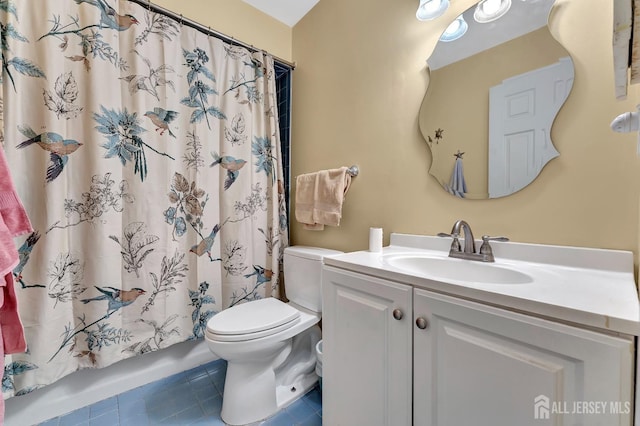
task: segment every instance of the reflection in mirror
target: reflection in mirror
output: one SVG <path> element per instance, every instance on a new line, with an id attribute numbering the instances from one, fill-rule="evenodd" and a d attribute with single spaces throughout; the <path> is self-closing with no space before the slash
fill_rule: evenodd
<path id="1" fill-rule="evenodd" d="M 452 41 L 446 41 L 446 36 L 441 38 L 427 62 L 429 70 L 429 84 L 419 115 L 420 129 L 432 153 L 430 172 L 447 191 L 461 198 L 479 199 L 503 197 L 520 190 L 533 181 L 549 161 L 559 155 L 551 140 L 551 127 L 556 116 L 571 90 L 574 73 L 573 64 L 567 51 L 553 38 L 547 26 L 548 16 L 555 0 L 519 0 L 513 2 L 506 14 L 499 19 L 481 24 L 474 19 L 475 5 L 461 14 L 468 25 L 465 35 Z"/>

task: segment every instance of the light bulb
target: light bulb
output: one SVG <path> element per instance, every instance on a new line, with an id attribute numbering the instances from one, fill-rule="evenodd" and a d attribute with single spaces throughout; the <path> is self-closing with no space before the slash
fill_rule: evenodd
<path id="1" fill-rule="evenodd" d="M 459 20 L 456 19 L 456 20 L 451 23 L 446 29 L 444 32 L 445 35 L 450 36 L 453 34 L 455 34 L 459 29 L 461 24 Z"/>
<path id="2" fill-rule="evenodd" d="M 474 19 L 479 23 L 487 23 L 498 19 L 508 12 L 511 6 L 511 0 L 482 0 L 476 7 L 474 14 Z"/>
<path id="3" fill-rule="evenodd" d="M 420 4 L 417 10 L 416 15 L 417 19 L 422 21 L 435 19 L 440 16 L 446 11 L 449 6 L 449 0 L 420 0 Z"/>
<path id="4" fill-rule="evenodd" d="M 421 7 L 424 14 L 430 15 L 436 12 L 439 8 L 439 4 L 440 2 L 436 0 L 432 0 L 424 3 Z"/>
<path id="5" fill-rule="evenodd" d="M 445 30 L 439 39 L 444 42 L 448 42 L 456 40 L 462 37 L 466 32 L 468 28 L 468 24 L 464 19 L 463 15 L 459 15 Z"/>

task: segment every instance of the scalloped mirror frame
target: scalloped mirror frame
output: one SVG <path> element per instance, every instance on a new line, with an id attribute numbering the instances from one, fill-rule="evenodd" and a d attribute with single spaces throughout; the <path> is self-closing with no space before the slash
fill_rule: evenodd
<path id="1" fill-rule="evenodd" d="M 551 139 L 551 130 L 557 114 L 570 94 L 574 76 L 573 63 L 567 51 L 551 34 L 548 27 L 548 19 L 555 0 L 515 1 L 511 9 L 502 19 L 489 24 L 478 24 L 473 20 L 474 4 L 463 13 L 470 26 L 467 34 L 459 40 L 447 43 L 439 41 L 427 62 L 428 87 L 418 115 L 420 130 L 431 151 L 432 159 L 429 171 L 445 190 L 462 198 L 475 199 L 497 198 L 510 195 L 524 188 L 534 180 L 549 161 L 559 155 Z M 536 109 L 532 103 L 537 95 L 530 91 L 531 96 L 504 96 L 505 90 L 499 88 L 502 83 L 526 82 L 532 70 L 551 68 L 555 64 L 562 64 L 565 75 L 543 90 L 553 103 L 537 109 L 550 111 L 541 123 L 529 128 L 531 120 L 541 120 L 531 116 Z M 464 45 L 470 40 L 479 40 L 479 30 L 488 30 L 487 47 Z M 497 113 L 495 107 L 490 114 L 490 98 L 506 109 Z M 493 146 L 489 148 L 489 134 L 503 134 Z M 513 119 L 507 122 L 496 118 L 506 114 Z M 515 35 L 507 36 L 514 28 L 520 32 Z M 465 188 L 460 185 L 460 176 L 464 176 Z M 520 22 L 517 17 L 526 17 L 525 23 Z M 498 88 L 490 95 L 491 87 Z M 530 123 L 522 123 L 527 116 Z M 489 177 L 490 163 L 493 171 Z M 497 99 L 495 93 L 503 93 Z M 507 27 L 503 31 L 498 25 Z M 490 126 L 490 116 L 494 124 Z"/>

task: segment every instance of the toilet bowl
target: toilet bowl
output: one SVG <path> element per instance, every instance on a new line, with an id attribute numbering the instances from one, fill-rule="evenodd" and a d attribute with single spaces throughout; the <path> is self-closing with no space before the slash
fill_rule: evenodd
<path id="1" fill-rule="evenodd" d="M 231 425 L 243 425 L 259 421 L 272 415 L 304 394 L 317 383 L 315 347 L 321 337 L 321 331 L 317 324 L 321 317 L 321 287 L 322 259 L 326 256 L 342 253 L 334 250 L 300 246 L 285 248 L 284 258 L 285 290 L 290 302 L 286 303 L 274 298 L 260 299 L 244 303 L 222 311 L 208 321 L 205 338 L 211 351 L 227 362 L 227 366 L 221 415 L 223 421 Z"/>

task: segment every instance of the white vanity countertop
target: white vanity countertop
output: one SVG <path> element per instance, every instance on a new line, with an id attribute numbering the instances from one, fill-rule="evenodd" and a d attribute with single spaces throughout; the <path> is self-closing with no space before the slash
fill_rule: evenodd
<path id="1" fill-rule="evenodd" d="M 391 256 L 412 255 L 423 255 L 431 257 L 447 257 L 451 239 L 435 237 L 400 234 L 391 234 L 391 244 L 378 253 L 361 251 L 325 257 L 324 264 L 411 285 L 415 287 L 448 294 L 550 319 L 631 335 L 640 335 L 640 305 L 633 272 L 633 256 L 631 252 L 624 251 L 517 243 L 491 243 L 495 257 L 495 265 L 520 271 L 532 277 L 534 282 L 519 284 L 491 284 L 452 280 L 442 281 L 394 267 L 387 261 Z M 460 262 L 477 262 L 467 260 L 451 259 Z"/>

